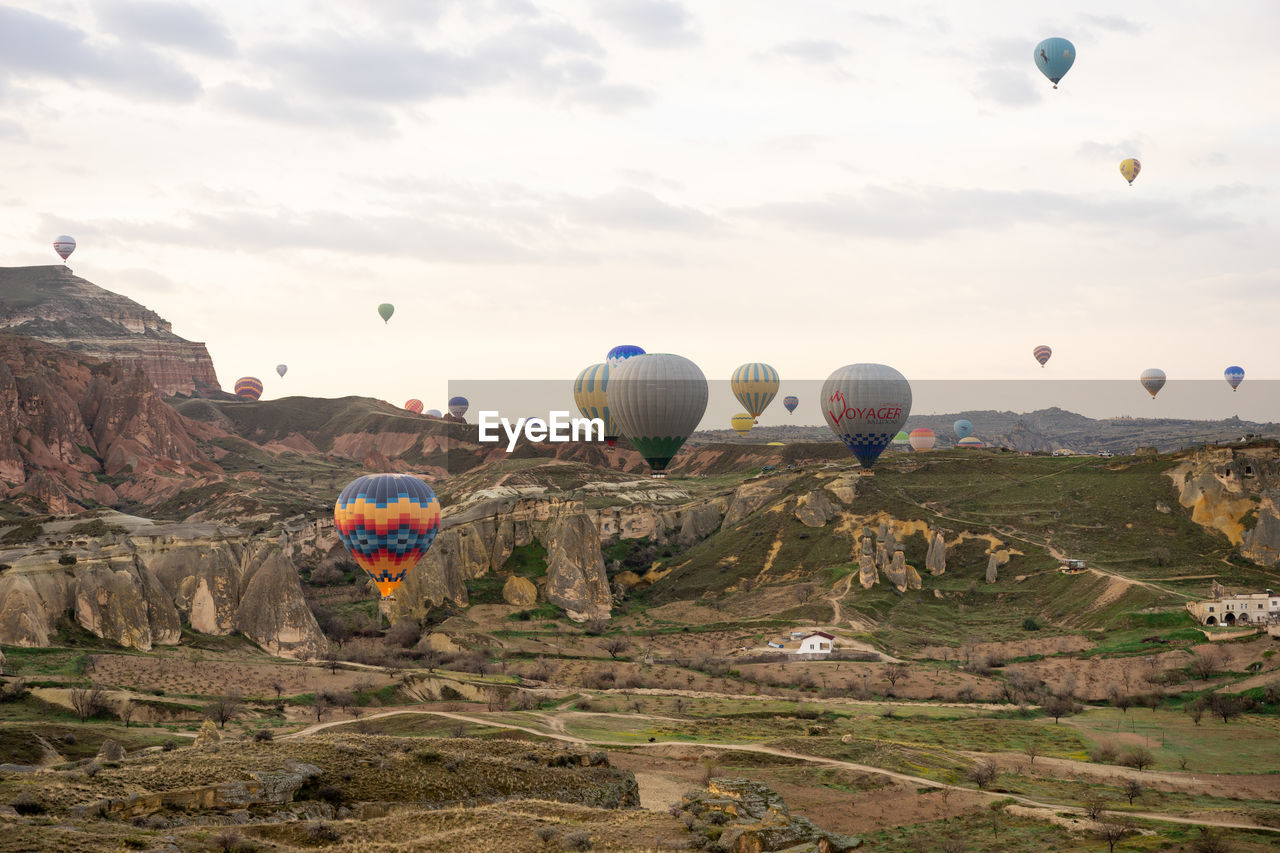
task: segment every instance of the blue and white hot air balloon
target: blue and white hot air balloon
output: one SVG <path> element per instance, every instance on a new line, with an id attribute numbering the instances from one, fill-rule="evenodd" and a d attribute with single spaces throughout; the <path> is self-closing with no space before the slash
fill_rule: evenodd
<path id="1" fill-rule="evenodd" d="M 1053 84 L 1053 88 L 1058 88 L 1057 84 L 1071 68 L 1075 59 L 1076 52 L 1073 44 L 1065 38 L 1053 37 L 1042 41 L 1035 47 L 1033 55 L 1037 67 Z"/>
<path id="2" fill-rule="evenodd" d="M 954 422 L 953 427 L 955 433 L 960 441 L 970 436 L 973 430 L 973 425 L 968 419 L 961 419 Z"/>
<path id="3" fill-rule="evenodd" d="M 858 459 L 862 467 L 869 469 L 902 428 L 910 413 L 912 395 L 909 383 L 899 371 L 887 365 L 868 363 L 845 365 L 833 372 L 823 384 L 820 400 L 824 418 L 832 431 Z"/>
<path id="4" fill-rule="evenodd" d="M 615 368 L 627 359 L 637 355 L 641 355 L 645 354 L 645 349 L 635 345 L 626 344 L 613 347 L 607 354 L 606 358 L 606 362 L 611 368 Z"/>
<path id="5" fill-rule="evenodd" d="M 1224 372 L 1224 377 L 1226 381 L 1231 387 L 1234 392 L 1245 378 L 1245 372 L 1240 366 L 1229 366 Z"/>

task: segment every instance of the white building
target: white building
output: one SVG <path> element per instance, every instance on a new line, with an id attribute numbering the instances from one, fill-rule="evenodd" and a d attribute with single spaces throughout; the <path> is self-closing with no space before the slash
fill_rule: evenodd
<path id="1" fill-rule="evenodd" d="M 1202 625 L 1213 625 L 1258 624 L 1280 619 L 1280 596 L 1271 590 L 1260 593 L 1227 594 L 1220 586 L 1215 583 L 1212 597 L 1208 601 L 1187 602 L 1187 609 Z"/>
<path id="2" fill-rule="evenodd" d="M 797 654 L 830 654 L 834 649 L 834 637 L 824 632 L 814 632 L 803 637 Z"/>

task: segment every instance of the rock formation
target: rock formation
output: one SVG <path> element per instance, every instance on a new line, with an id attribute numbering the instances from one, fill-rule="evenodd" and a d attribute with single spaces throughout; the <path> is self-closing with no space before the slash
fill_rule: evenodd
<path id="1" fill-rule="evenodd" d="M 905 563 L 905 552 L 900 548 L 895 550 L 889 564 L 883 569 L 886 579 L 900 592 L 904 592 L 910 589 L 920 589 L 922 585 L 921 578 L 916 570 Z"/>
<path id="2" fill-rule="evenodd" d="M 548 568 L 545 595 L 548 601 L 563 609 L 570 618 L 579 621 L 609 617 L 612 598 L 596 528 L 584 514 L 574 514 L 558 520 L 550 526 L 545 540 L 548 552 Z"/>
<path id="3" fill-rule="evenodd" d="M 249 579 L 236 611 L 233 622 L 235 629 L 273 655 L 307 660 L 320 657 L 329 645 L 304 598 L 296 569 L 278 547 L 270 547 L 246 571 Z"/>
<path id="4" fill-rule="evenodd" d="M 1267 566 L 1280 566 L 1280 452 L 1274 444 L 1206 450 L 1197 452 L 1167 472 L 1177 490 L 1179 503 L 1191 511 L 1192 520 L 1205 527 L 1223 533 L 1246 558 Z M 1246 527 L 1252 516 L 1253 528 Z"/>
<path id="5" fill-rule="evenodd" d="M 861 844 L 860 839 L 824 831 L 806 818 L 791 815 L 785 801 L 772 789 L 758 782 L 742 779 L 715 778 L 710 781 L 705 792 L 686 794 L 681 800 L 680 809 L 699 820 L 721 824 L 724 828 L 719 838 L 720 847 L 740 853 L 765 853 L 769 851 L 813 851 L 817 853 L 843 853 L 858 848 Z"/>
<path id="6" fill-rule="evenodd" d="M 935 576 L 945 573 L 946 567 L 946 550 L 945 539 L 940 530 L 934 530 L 931 534 L 927 551 L 925 564 L 930 573 Z"/>
<path id="7" fill-rule="evenodd" d="M 868 589 L 878 581 L 877 566 L 873 552 L 873 541 L 869 529 L 864 528 L 861 536 L 858 556 L 859 570 L 859 581 L 863 588 Z"/>
<path id="8" fill-rule="evenodd" d="M 990 553 L 986 570 L 986 583 L 996 583 L 998 578 L 998 569 L 1008 563 L 1010 558 L 1010 551 L 1001 549 Z"/>
<path id="9" fill-rule="evenodd" d="M 70 350 L 90 359 L 112 362 L 121 366 L 127 375 L 140 368 L 162 393 L 186 395 L 216 393 L 220 390 L 212 362 L 204 344 L 187 341 L 173 334 L 170 322 L 127 297 L 108 291 L 72 274 L 64 265 L 0 268 L 0 328 Z"/>
<path id="10" fill-rule="evenodd" d="M 826 490 L 815 490 L 801 496 L 798 500 L 795 512 L 796 518 L 808 527 L 816 528 L 825 526 L 839 512 L 827 496 Z"/>
<path id="11" fill-rule="evenodd" d="M 502 595 L 505 602 L 514 606 L 528 608 L 537 603 L 537 587 L 527 578 L 512 575 L 506 581 L 503 588 Z"/>

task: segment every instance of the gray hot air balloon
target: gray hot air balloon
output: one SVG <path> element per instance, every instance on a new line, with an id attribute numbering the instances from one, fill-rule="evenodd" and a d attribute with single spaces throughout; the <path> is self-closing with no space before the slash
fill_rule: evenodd
<path id="1" fill-rule="evenodd" d="M 895 369 L 886 365 L 865 363 L 844 366 L 833 372 L 824 383 L 820 399 L 824 418 L 835 435 L 842 440 L 864 468 L 870 468 L 908 419 L 912 401 L 911 387 L 905 377 Z"/>
<path id="2" fill-rule="evenodd" d="M 623 361 L 611 371 L 607 393 L 609 409 L 619 430 L 643 456 L 651 468 L 654 478 L 663 477 L 667 465 L 702 419 L 708 400 L 708 387 L 704 374 L 692 361 L 679 355 L 660 353 L 635 355 Z"/>
<path id="3" fill-rule="evenodd" d="M 1152 368 L 1143 371 L 1140 376 L 1139 380 L 1142 385 L 1154 399 L 1166 382 L 1166 375 L 1162 369 Z"/>

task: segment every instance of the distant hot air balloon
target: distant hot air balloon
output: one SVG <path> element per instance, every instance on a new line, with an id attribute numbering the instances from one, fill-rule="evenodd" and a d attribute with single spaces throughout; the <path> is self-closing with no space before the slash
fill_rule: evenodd
<path id="1" fill-rule="evenodd" d="M 789 413 L 793 413 L 799 404 L 798 396 L 790 395 L 784 398 L 783 404 Z"/>
<path id="2" fill-rule="evenodd" d="M 625 344 L 613 347 L 606 355 L 606 363 L 611 367 L 615 368 L 627 359 L 637 355 L 645 354 L 645 350 L 638 346 L 634 345 Z"/>
<path id="3" fill-rule="evenodd" d="M 901 373 L 887 365 L 863 363 L 847 365 L 836 370 L 824 381 L 820 399 L 824 418 L 835 435 L 842 440 L 864 468 L 870 468 L 905 422 L 910 412 L 912 397 L 910 385 Z"/>
<path id="4" fill-rule="evenodd" d="M 263 384 L 260 379 L 253 377 L 242 377 L 235 382 L 234 389 L 234 393 L 241 398 L 252 400 L 258 400 L 263 392 Z"/>
<path id="5" fill-rule="evenodd" d="M 61 235 L 55 239 L 52 245 L 56 252 L 65 262 L 69 256 L 73 253 L 76 247 L 76 242 L 70 235 Z"/>
<path id="6" fill-rule="evenodd" d="M 747 435 L 751 430 L 754 423 L 754 419 L 752 415 L 746 412 L 735 414 L 731 419 L 731 427 L 740 435 Z"/>
<path id="7" fill-rule="evenodd" d="M 1033 351 L 1033 356 L 1043 368 L 1052 355 L 1052 351 L 1050 347 L 1046 345 L 1039 345 Z"/>
<path id="8" fill-rule="evenodd" d="M 1154 399 L 1166 382 L 1167 377 L 1163 370 L 1152 368 L 1143 371 L 1140 376 L 1140 382 L 1150 395 Z"/>
<path id="9" fill-rule="evenodd" d="M 469 408 L 469 401 L 466 397 L 460 396 L 453 396 L 448 401 L 448 408 L 451 415 L 457 418 L 461 418 L 465 415 Z"/>
<path id="10" fill-rule="evenodd" d="M 276 371 L 279 377 L 283 378 L 287 372 L 288 368 L 286 364 L 278 364 L 276 367 Z"/>
<path id="11" fill-rule="evenodd" d="M 384 323 L 389 322 L 389 320 L 395 311 L 394 305 L 389 303 L 383 303 L 378 306 L 378 313 L 384 321 Z"/>
<path id="12" fill-rule="evenodd" d="M 604 433 L 606 446 L 612 447 L 616 445 L 619 437 L 618 428 L 611 416 L 611 411 L 606 394 L 612 367 L 607 363 L 600 363 L 588 367 L 581 371 L 574 382 L 573 391 L 574 401 L 582 416 L 589 419 L 601 419 L 604 423 Z"/>
<path id="13" fill-rule="evenodd" d="M 779 388 L 780 383 L 777 371 L 769 365 L 757 362 L 744 364 L 736 368 L 731 378 L 731 389 L 737 399 L 754 419 L 758 419 L 775 397 Z"/>
<path id="14" fill-rule="evenodd" d="M 1242 382 L 1245 376 L 1245 372 L 1241 367 L 1235 366 L 1230 366 L 1224 372 L 1224 378 L 1231 387 L 1234 392 Z"/>
<path id="15" fill-rule="evenodd" d="M 1141 171 L 1141 162 L 1134 158 L 1129 158 L 1122 161 L 1119 167 L 1122 175 L 1128 182 L 1130 186 Z"/>
<path id="16" fill-rule="evenodd" d="M 423 414 L 426 416 L 436 418 L 441 418 L 442 414 L 441 410 L 433 408 L 426 410 Z"/>
<path id="17" fill-rule="evenodd" d="M 892 440 L 892 444 L 896 446 L 904 446 L 909 445 L 909 435 L 904 431 L 899 431 Z"/>
<path id="18" fill-rule="evenodd" d="M 334 517 L 337 532 L 357 563 L 371 576 L 384 599 L 392 598 L 395 590 L 430 547 L 438 532 L 440 523 L 440 507 L 432 488 L 415 477 L 399 474 L 375 474 L 359 477 L 344 488 L 335 504 Z"/>
<path id="19" fill-rule="evenodd" d="M 422 414 L 424 406 L 423 402 L 416 398 L 410 398 L 405 403 L 403 408 L 408 411 L 415 414 Z"/>
<path id="20" fill-rule="evenodd" d="M 1033 56 L 1037 67 L 1053 84 L 1053 88 L 1058 89 L 1057 84 L 1070 69 L 1074 63 L 1076 52 L 1071 42 L 1066 39 L 1058 37 L 1054 37 L 1043 40 L 1035 47 Z"/>
<path id="21" fill-rule="evenodd" d="M 973 425 L 968 419 L 959 419 L 953 425 L 954 431 L 958 438 L 962 440 L 970 435 L 973 430 Z"/>
<path id="22" fill-rule="evenodd" d="M 977 437 L 970 436 L 963 438 L 957 442 L 957 447 L 970 448 L 980 448 L 984 446 L 983 442 Z"/>
<path id="23" fill-rule="evenodd" d="M 705 412 L 708 396 L 708 388 L 705 376 L 695 363 L 681 356 L 666 353 L 637 355 L 627 359 L 614 370 L 609 379 L 608 404 L 621 432 L 640 453 L 649 465 L 655 478 L 664 476 L 666 467 L 692 432 L 696 429 Z"/>
<path id="24" fill-rule="evenodd" d="M 913 450 L 918 451 L 926 451 L 932 449 L 936 442 L 936 435 L 931 429 L 925 428 L 917 428 L 909 433 L 909 442 Z"/>

